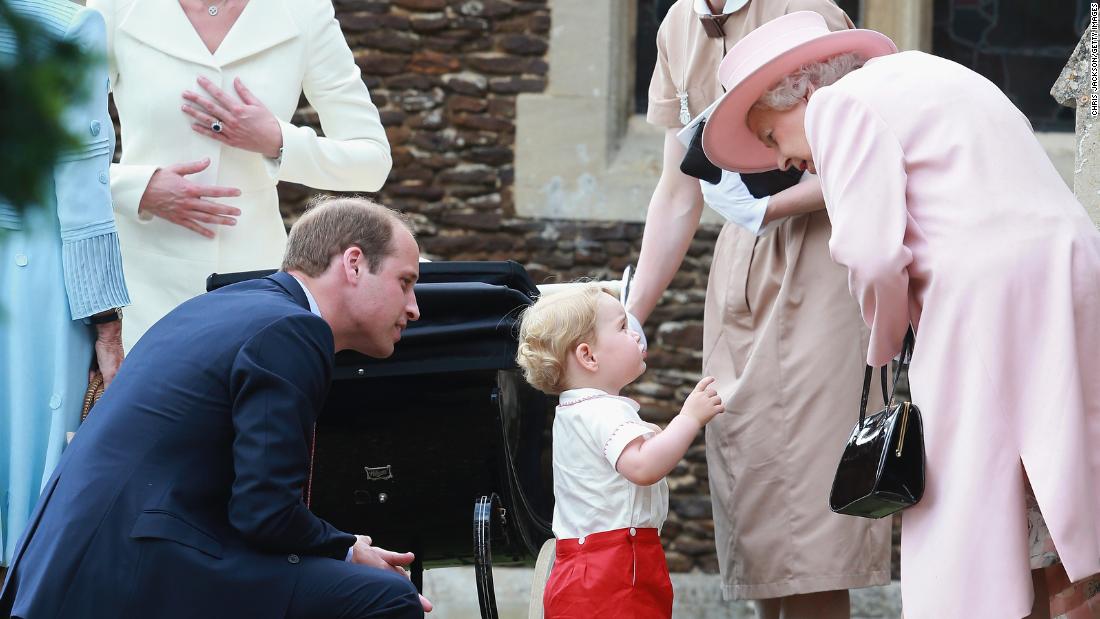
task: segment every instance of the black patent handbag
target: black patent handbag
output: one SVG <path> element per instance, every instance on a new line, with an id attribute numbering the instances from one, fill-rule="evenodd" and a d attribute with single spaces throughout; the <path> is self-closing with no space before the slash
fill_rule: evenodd
<path id="1" fill-rule="evenodd" d="M 916 405 L 897 396 L 899 375 L 909 366 L 914 337 L 911 328 L 906 336 L 900 361 L 894 375 L 894 397 L 887 397 L 886 366 L 880 368 L 881 387 L 886 408 L 868 416 L 866 410 L 873 368 L 867 365 L 864 380 L 859 419 L 848 440 L 837 469 L 830 495 L 830 508 L 837 513 L 875 519 L 890 515 L 918 503 L 924 493 L 924 446 L 921 413 Z"/>

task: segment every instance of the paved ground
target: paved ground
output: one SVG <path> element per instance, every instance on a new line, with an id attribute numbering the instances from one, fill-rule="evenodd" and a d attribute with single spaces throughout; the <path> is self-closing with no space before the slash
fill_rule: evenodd
<path id="1" fill-rule="evenodd" d="M 674 619 L 753 619 L 753 614 L 748 604 L 721 601 L 718 576 L 704 574 L 672 574 L 675 593 Z M 432 619 L 476 619 L 480 618 L 473 568 L 449 568 L 428 571 L 425 575 L 425 593 L 435 603 L 438 610 L 428 615 Z M 523 619 L 527 617 L 532 575 L 532 570 L 520 568 L 498 568 L 493 571 L 496 594 L 500 619 Z M 853 592 L 853 619 L 898 619 L 900 615 L 900 592 L 896 582 L 889 586 L 857 590 Z"/>

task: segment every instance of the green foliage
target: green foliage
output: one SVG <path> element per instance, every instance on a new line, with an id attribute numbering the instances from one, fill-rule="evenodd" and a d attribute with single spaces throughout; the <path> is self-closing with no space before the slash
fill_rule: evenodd
<path id="1" fill-rule="evenodd" d="M 0 38 L 10 38 L 15 44 L 14 54 L 0 54 L 0 199 L 21 208 L 40 200 L 43 192 L 48 186 L 46 182 L 59 155 L 76 144 L 76 138 L 68 133 L 63 123 L 62 114 L 68 102 L 81 96 L 87 82 L 85 73 L 92 67 L 89 56 L 75 44 L 51 36 L 40 27 L 12 9 L 6 0 L 0 0 Z"/>

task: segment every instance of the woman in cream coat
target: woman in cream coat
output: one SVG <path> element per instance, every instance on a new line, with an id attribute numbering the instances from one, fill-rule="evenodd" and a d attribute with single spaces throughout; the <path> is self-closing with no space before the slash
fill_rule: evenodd
<path id="1" fill-rule="evenodd" d="M 88 0 L 107 20 L 110 80 L 121 122 L 122 160 L 112 167 L 111 183 L 127 282 L 134 305 L 127 310 L 124 340 L 128 350 L 146 329 L 178 304 L 205 291 L 205 279 L 210 273 L 275 268 L 280 264 L 287 234 L 279 211 L 276 183 L 283 180 L 332 191 L 374 191 L 381 187 L 391 168 L 390 150 L 379 116 L 327 0 Z M 319 116 L 325 137 L 289 123 L 303 93 Z"/>

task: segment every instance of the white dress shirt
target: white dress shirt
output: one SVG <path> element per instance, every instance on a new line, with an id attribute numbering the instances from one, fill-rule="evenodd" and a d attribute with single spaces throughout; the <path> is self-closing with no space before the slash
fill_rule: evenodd
<path id="1" fill-rule="evenodd" d="M 315 299 L 306 285 L 300 278 L 292 274 L 291 276 L 295 279 L 302 288 L 305 295 L 306 296 L 310 311 L 319 317 L 322 317 L 319 307 L 317 304 Z"/>
<path id="2" fill-rule="evenodd" d="M 581 538 L 593 533 L 631 527 L 660 529 L 667 517 L 668 505 L 668 484 L 664 479 L 650 486 L 638 486 L 618 473 L 615 468 L 618 458 L 627 445 L 638 437 L 652 437 L 656 432 L 655 427 L 642 421 L 638 414 L 639 405 L 629 398 L 613 396 L 597 388 L 571 389 L 562 393 L 553 426 L 553 461 L 555 505 L 553 519 L 553 531 L 558 539 Z"/>

